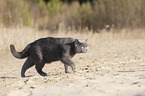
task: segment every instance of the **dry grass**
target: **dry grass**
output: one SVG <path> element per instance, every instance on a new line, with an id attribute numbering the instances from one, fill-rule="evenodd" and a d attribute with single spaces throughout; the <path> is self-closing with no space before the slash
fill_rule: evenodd
<path id="1" fill-rule="evenodd" d="M 108 32 L 105 30 L 100 30 L 99 33 L 94 33 L 90 31 L 83 30 L 82 32 L 78 32 L 74 30 L 67 31 L 60 28 L 57 32 L 53 33 L 46 31 L 40 31 L 35 29 L 23 27 L 19 28 L 0 28 L 0 46 L 0 52 L 7 52 L 9 49 L 9 45 L 12 44 L 16 45 L 16 47 L 18 50 L 24 48 L 28 43 L 32 42 L 37 39 L 39 38 L 51 36 L 54 37 L 70 37 L 82 39 L 88 38 L 89 39 L 88 43 L 89 42 L 90 47 L 96 47 L 97 43 L 99 43 L 110 40 L 119 39 L 141 39 L 145 38 L 145 33 L 143 29 L 138 29 L 132 30 L 128 29 L 116 30 L 111 30 Z"/>
<path id="2" fill-rule="evenodd" d="M 57 30 L 58 26 L 60 23 L 64 23 L 66 28 L 70 28 L 68 27 L 79 29 L 80 27 L 83 28 L 87 27 L 91 29 L 97 30 L 101 28 L 102 29 L 107 24 L 111 25 L 114 24 L 116 28 L 126 28 L 130 27 L 137 28 L 144 28 L 145 24 L 145 8 L 144 3 L 145 5 L 145 0 L 93 0 L 83 0 L 86 1 L 94 1 L 94 3 L 88 3 L 90 2 L 83 3 L 81 6 L 77 1 L 81 1 L 79 0 L 0 0 L 0 25 L 7 26 L 5 27 L 10 27 L 20 25 L 32 27 L 37 27 L 41 29 Z M 61 1 L 75 1 L 69 4 L 60 2 Z M 49 1 L 47 4 L 43 1 Z"/>

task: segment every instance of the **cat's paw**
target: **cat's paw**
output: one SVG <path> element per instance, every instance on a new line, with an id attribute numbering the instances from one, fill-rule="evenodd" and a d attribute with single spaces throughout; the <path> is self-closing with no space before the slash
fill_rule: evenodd
<path id="1" fill-rule="evenodd" d="M 39 75 L 43 76 L 47 76 L 47 73 L 42 73 Z"/>

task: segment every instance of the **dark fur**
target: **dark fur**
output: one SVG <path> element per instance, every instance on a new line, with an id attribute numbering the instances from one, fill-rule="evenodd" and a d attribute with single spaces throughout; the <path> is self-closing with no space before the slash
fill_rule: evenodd
<path id="1" fill-rule="evenodd" d="M 35 41 L 27 45 L 25 49 L 23 51 L 19 52 L 16 51 L 14 45 L 11 44 L 10 47 L 11 53 L 17 58 L 22 59 L 28 57 L 23 66 L 21 72 L 21 77 L 25 77 L 25 74 L 26 70 L 34 65 L 38 73 L 42 76 L 46 76 L 47 74 L 42 71 L 43 66 L 44 68 L 45 63 L 51 63 L 51 62 L 60 60 L 63 64 L 64 62 L 65 71 L 66 73 L 70 72 L 68 70 L 68 66 L 71 66 L 72 70 L 75 71 L 76 71 L 76 67 L 74 63 L 71 59 L 76 53 L 83 53 L 87 52 L 87 48 L 86 47 L 88 46 L 85 40 L 82 43 L 82 40 L 79 41 L 78 39 L 68 38 L 55 38 L 50 37 L 46 38 L 42 38 Z"/>

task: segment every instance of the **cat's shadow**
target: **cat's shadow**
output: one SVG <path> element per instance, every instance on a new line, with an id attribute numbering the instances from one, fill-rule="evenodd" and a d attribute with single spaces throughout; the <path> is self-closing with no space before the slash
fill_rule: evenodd
<path id="1" fill-rule="evenodd" d="M 3 76 L 1 77 L 0 78 L 1 79 L 17 79 L 17 77 L 13 77 L 7 76 Z"/>

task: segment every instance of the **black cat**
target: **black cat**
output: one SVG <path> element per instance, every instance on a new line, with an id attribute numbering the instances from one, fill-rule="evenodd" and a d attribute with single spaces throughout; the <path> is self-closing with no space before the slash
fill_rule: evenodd
<path id="1" fill-rule="evenodd" d="M 74 72 L 76 71 L 76 67 L 74 63 L 74 62 L 71 61 L 71 58 L 77 53 L 86 53 L 88 51 L 87 38 L 86 40 L 82 40 L 70 38 L 58 38 L 48 37 L 46 38 L 42 38 L 35 41 L 27 45 L 27 46 L 23 51 L 19 52 L 16 51 L 14 45 L 11 44 L 10 47 L 11 53 L 17 58 L 22 59 L 28 57 L 23 66 L 21 72 L 21 77 L 25 77 L 25 72 L 26 70 L 34 65 L 38 73 L 42 76 L 46 76 L 47 74 L 42 71 L 43 66 L 44 68 L 45 63 L 51 63 L 51 62 L 60 60 L 63 64 L 64 62 L 65 72 L 67 73 L 69 72 L 68 67 L 68 66 L 72 66 L 71 67 Z"/>

